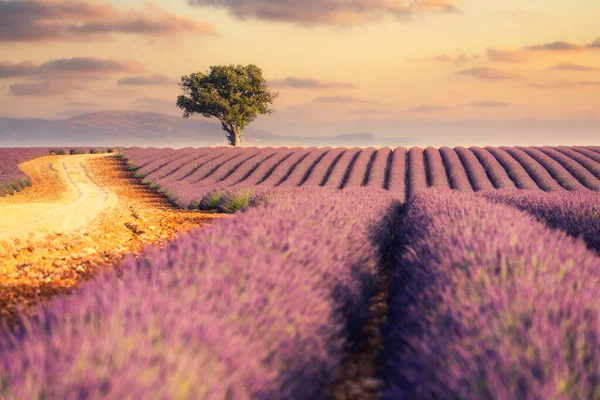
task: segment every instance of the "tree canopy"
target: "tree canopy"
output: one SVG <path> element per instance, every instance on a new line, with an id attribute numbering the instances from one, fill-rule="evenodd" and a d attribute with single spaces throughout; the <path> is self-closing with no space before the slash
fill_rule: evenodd
<path id="1" fill-rule="evenodd" d="M 182 76 L 180 86 L 184 94 L 179 96 L 177 100 L 177 106 L 184 111 L 183 118 L 188 118 L 194 114 L 200 114 L 207 118 L 214 117 L 220 120 L 223 128 L 227 133 L 227 139 L 231 145 L 236 146 L 240 144 L 243 130 L 250 122 L 254 121 L 259 114 L 271 114 L 274 110 L 268 107 L 279 94 L 270 91 L 262 74 L 262 70 L 255 65 L 231 65 L 211 66 L 207 73 L 198 72 Z"/>

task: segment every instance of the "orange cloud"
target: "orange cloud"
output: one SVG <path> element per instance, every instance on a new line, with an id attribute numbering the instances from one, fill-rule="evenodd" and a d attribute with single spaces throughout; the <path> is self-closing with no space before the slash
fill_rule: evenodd
<path id="1" fill-rule="evenodd" d="M 521 50 L 501 50 L 494 48 L 487 48 L 486 52 L 489 59 L 494 62 L 505 63 L 522 63 L 527 61 L 532 58 L 528 53 Z"/>
<path id="2" fill-rule="evenodd" d="M 376 101 L 370 100 L 349 96 L 323 96 L 315 98 L 311 101 L 314 103 L 369 103 L 376 103 Z"/>
<path id="3" fill-rule="evenodd" d="M 502 101 L 497 101 L 488 100 L 484 101 L 476 101 L 466 104 L 468 106 L 484 108 L 498 108 L 511 107 L 515 105 L 513 104 L 508 102 Z"/>
<path id="4" fill-rule="evenodd" d="M 600 68 L 583 65 L 574 63 L 570 63 L 564 62 L 566 63 L 560 63 L 550 67 L 548 69 L 552 70 L 565 71 L 580 71 L 585 72 L 596 71 L 600 70 Z"/>
<path id="5" fill-rule="evenodd" d="M 306 26 L 319 25 L 350 25 L 367 23 L 381 20 L 388 15 L 401 19 L 406 19 L 416 13 L 448 13 L 457 12 L 458 8 L 454 4 L 454 0 L 415 0 L 409 1 L 381 0 L 278 0 L 188 0 L 189 4 L 195 6 L 207 6 L 227 9 L 231 15 L 241 19 L 253 19 L 288 22 Z"/>
<path id="6" fill-rule="evenodd" d="M 506 80 L 521 79 L 522 77 L 519 73 L 502 70 L 494 68 L 486 67 L 476 67 L 457 72 L 458 75 L 468 76 L 473 77 L 478 79 L 489 80 Z"/>
<path id="7" fill-rule="evenodd" d="M 487 54 L 489 59 L 494 62 L 515 63 L 522 63 L 528 61 L 536 56 L 536 54 L 545 53 L 568 53 L 586 51 L 600 49 L 600 37 L 594 41 L 586 44 L 579 44 L 566 41 L 558 41 L 540 44 L 525 46 L 521 49 L 501 50 L 494 48 L 487 48 Z"/>
<path id="8" fill-rule="evenodd" d="M 283 79 L 273 80 L 268 82 L 270 86 L 277 87 L 289 87 L 293 88 L 314 89 L 344 88 L 350 89 L 355 88 L 354 84 L 346 82 L 336 82 L 320 81 L 316 79 L 310 78 L 287 77 Z"/>
<path id="9" fill-rule="evenodd" d="M 529 88 L 540 89 L 578 89 L 586 87 L 600 87 L 600 81 L 579 81 L 575 82 L 567 81 L 560 81 L 558 82 L 553 82 L 546 84 L 539 84 L 535 83 L 527 85 Z"/>
<path id="10" fill-rule="evenodd" d="M 421 112 L 425 113 L 432 112 L 436 112 L 450 110 L 448 109 L 450 108 L 439 105 L 424 104 L 411 108 L 405 111 L 414 112 Z"/>
<path id="11" fill-rule="evenodd" d="M 143 10 L 131 10 L 124 12 L 107 3 L 94 2 L 87 0 L 23 0 L 21 1 L 0 1 L 0 42 L 6 42 L 91 39 L 104 37 L 108 34 L 136 34 L 156 37 L 165 36 L 175 36 L 187 33 L 202 34 L 215 34 L 215 25 L 202 23 L 166 11 L 154 5 L 147 4 Z"/>
<path id="12" fill-rule="evenodd" d="M 444 54 L 437 56 L 423 59 L 423 61 L 427 61 L 443 63 L 449 63 L 459 65 L 474 61 L 481 57 L 477 55 L 470 56 L 462 53 L 457 55 L 450 55 Z"/>

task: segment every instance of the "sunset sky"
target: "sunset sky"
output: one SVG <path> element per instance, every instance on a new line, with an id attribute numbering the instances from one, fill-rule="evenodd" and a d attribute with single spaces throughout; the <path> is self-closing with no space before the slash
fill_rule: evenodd
<path id="1" fill-rule="evenodd" d="M 61 119 L 92 111 L 119 109 L 156 112 L 178 116 L 183 114 L 175 105 L 180 76 L 219 64 L 255 64 L 261 67 L 272 88 L 280 92 L 273 115 L 260 117 L 250 126 L 281 135 L 333 135 L 362 132 L 391 137 L 413 137 L 426 144 L 596 144 L 600 143 L 600 0 L 543 0 L 412 0 L 157 0 L 150 2 L 131 0 L 94 1 L 64 0 L 0 0 L 0 116 Z"/>

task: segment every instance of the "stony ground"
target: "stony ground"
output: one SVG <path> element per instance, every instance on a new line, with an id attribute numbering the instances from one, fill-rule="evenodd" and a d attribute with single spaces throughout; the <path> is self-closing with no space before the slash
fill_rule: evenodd
<path id="1" fill-rule="evenodd" d="M 203 226 L 221 215 L 178 210 L 162 197 L 139 183 L 118 159 L 105 155 L 44 156 L 19 166 L 32 178 L 33 186 L 18 194 L 0 199 L 0 320 L 13 321 L 18 312 L 27 312 L 41 300 L 73 288 L 103 269 L 114 269 L 124 254 L 139 254 L 145 246 L 162 243 L 184 232 Z"/>

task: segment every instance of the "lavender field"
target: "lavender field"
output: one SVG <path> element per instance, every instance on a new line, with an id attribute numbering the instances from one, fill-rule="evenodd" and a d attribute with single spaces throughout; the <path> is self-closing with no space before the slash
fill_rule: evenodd
<path id="1" fill-rule="evenodd" d="M 178 205 L 185 208 L 216 207 L 224 194 L 241 190 L 259 193 L 272 188 L 299 187 L 322 187 L 338 189 L 363 186 L 385 189 L 402 202 L 418 190 L 434 187 L 450 188 L 463 192 L 471 192 L 513 188 L 551 192 L 588 190 L 600 191 L 600 153 L 594 147 L 510 147 L 432 148 L 365 148 L 224 148 L 144 149 L 136 148 L 123 150 L 123 154 L 132 169 L 149 185 L 166 194 Z"/>
<path id="2" fill-rule="evenodd" d="M 177 149 L 122 148 L 118 157 L 150 188 L 164 194 L 183 209 L 211 209 L 234 214 L 209 226 L 180 236 L 166 245 L 148 248 L 141 257 L 129 256 L 111 272 L 98 276 L 71 294 L 40 305 L 32 316 L 23 316 L 17 325 L 0 328 L 0 395 L 10 399 L 36 398 L 281 399 L 599 399 L 600 389 L 600 147 L 315 148 L 206 148 Z M 363 357 L 369 351 L 376 366 L 350 371 L 351 359 Z M 375 309 L 383 307 L 385 318 L 374 322 Z"/>

